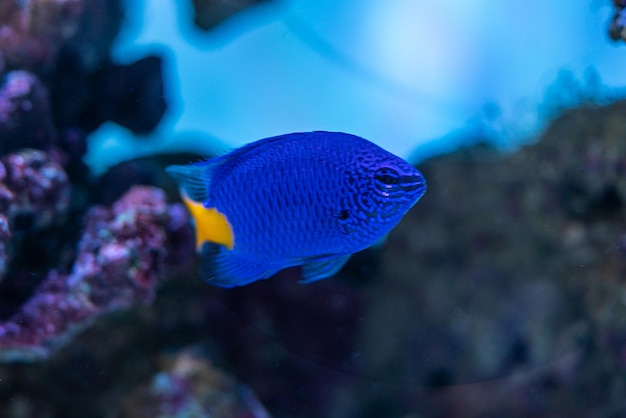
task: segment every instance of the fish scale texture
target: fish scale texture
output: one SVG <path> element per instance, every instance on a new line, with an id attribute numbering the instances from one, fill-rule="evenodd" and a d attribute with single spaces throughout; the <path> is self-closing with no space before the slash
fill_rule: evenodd
<path id="1" fill-rule="evenodd" d="M 348 145 L 326 141 L 309 141 L 294 137 L 279 146 L 269 143 L 267 148 L 249 156 L 243 155 L 231 164 L 230 160 L 222 165 L 215 171 L 209 194 L 211 204 L 226 215 L 233 227 L 236 249 L 245 254 L 261 248 L 268 261 L 281 257 L 304 258 L 327 252 L 339 253 L 349 250 L 345 237 L 340 232 L 335 214 L 341 211 L 342 200 L 339 185 L 343 184 L 346 175 L 344 167 L 349 166 L 349 153 L 339 156 L 328 153 L 331 148 Z"/>

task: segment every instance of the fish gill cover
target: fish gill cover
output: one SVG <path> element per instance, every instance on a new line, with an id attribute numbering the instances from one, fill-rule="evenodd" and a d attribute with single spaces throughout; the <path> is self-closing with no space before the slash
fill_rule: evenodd
<path id="1" fill-rule="evenodd" d="M 580 89 L 581 68 L 593 63 L 603 83 L 623 86 L 623 48 L 609 48 L 603 39 L 609 27 L 614 38 L 621 39 L 623 4 L 562 2 L 504 3 L 485 13 L 488 2 L 410 3 L 384 2 L 267 2 L 230 15 L 250 2 L 195 2 L 196 17 L 189 2 L 176 2 L 182 14 L 171 13 L 172 1 L 36 0 L 0 4 L 2 68 L 0 107 L 0 417 L 339 417 L 624 416 L 626 252 L 624 103 L 612 89 L 608 98 L 592 72 Z M 193 272 L 194 239 L 188 215 L 163 167 L 197 161 L 195 155 L 165 156 L 127 161 L 95 179 L 91 174 L 138 154 L 193 149 L 186 138 L 202 143 L 198 148 L 219 151 L 272 134 L 317 129 L 346 131 L 376 140 L 404 158 L 421 141 L 442 136 L 434 151 L 447 153 L 419 164 L 431 188 L 381 245 L 355 254 L 334 278 L 302 286 L 298 269 L 286 269 L 273 278 L 233 289 L 219 289 L 202 283 Z M 533 114 L 557 117 L 533 143 L 505 156 L 486 140 L 499 132 L 512 132 L 510 114 L 525 135 Z M 551 82 L 563 65 L 571 69 L 547 95 L 555 99 L 517 102 L 520 95 Z M 146 36 L 160 32 L 191 46 L 191 61 L 181 62 L 186 50 L 168 49 Z M 360 48 L 350 48 L 364 34 L 375 61 L 363 61 Z M 497 37 L 484 43 L 460 30 L 466 25 Z M 471 96 L 480 90 L 496 101 L 472 121 L 487 96 Z M 134 22 L 153 29 L 145 33 L 122 23 Z M 196 59 L 204 55 L 215 58 L 209 66 Z M 189 28 L 192 19 L 209 32 Z M 511 68 L 489 57 L 506 57 Z M 127 43 L 134 32 L 142 42 Z M 410 84 L 419 78 L 426 90 Z"/>

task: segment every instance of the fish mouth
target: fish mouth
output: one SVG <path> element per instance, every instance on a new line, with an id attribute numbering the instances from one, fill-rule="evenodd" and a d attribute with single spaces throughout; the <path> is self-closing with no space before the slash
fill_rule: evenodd
<path id="1" fill-rule="evenodd" d="M 407 176 L 402 176 L 400 180 L 400 185 L 401 183 L 402 190 L 410 192 L 421 191 L 422 195 L 426 189 L 426 182 L 423 176 L 419 175 L 409 175 Z"/>

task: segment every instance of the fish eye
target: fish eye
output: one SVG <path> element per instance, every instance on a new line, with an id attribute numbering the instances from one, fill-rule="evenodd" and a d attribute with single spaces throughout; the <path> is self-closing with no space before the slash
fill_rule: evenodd
<path id="1" fill-rule="evenodd" d="M 388 167 L 384 167 L 377 170 L 374 175 L 375 180 L 383 185 L 383 186 L 388 187 L 398 184 L 400 181 L 400 177 L 399 173 L 395 170 Z"/>

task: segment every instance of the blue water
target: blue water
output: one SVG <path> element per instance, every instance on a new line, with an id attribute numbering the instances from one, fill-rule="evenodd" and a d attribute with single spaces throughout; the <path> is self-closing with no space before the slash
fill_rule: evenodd
<path id="1" fill-rule="evenodd" d="M 418 146 L 446 136 L 454 140 L 477 131 L 507 146 L 531 137 L 544 126 L 555 94 L 546 99 L 546 92 L 560 77 L 572 80 L 560 90 L 585 89 L 586 74 L 595 73 L 606 90 L 626 84 L 626 52 L 621 45 L 610 42 L 606 32 L 612 9 L 609 1 L 568 0 L 509 2 L 478 0 L 444 0 L 437 2 L 422 0 L 346 0 L 339 3 L 329 0 L 282 0 L 250 8 L 206 33 L 193 27 L 190 2 L 127 0 L 128 17 L 114 49 L 114 61 L 127 64 L 154 52 L 164 57 L 168 110 L 159 127 L 145 140 L 110 122 L 92 134 L 87 162 L 98 174 L 115 162 L 154 152 L 191 151 L 217 154 L 257 139 L 289 132 L 315 130 L 342 131 L 360 135 L 407 159 Z M 565 105 L 576 104 L 577 94 L 564 97 Z"/>

